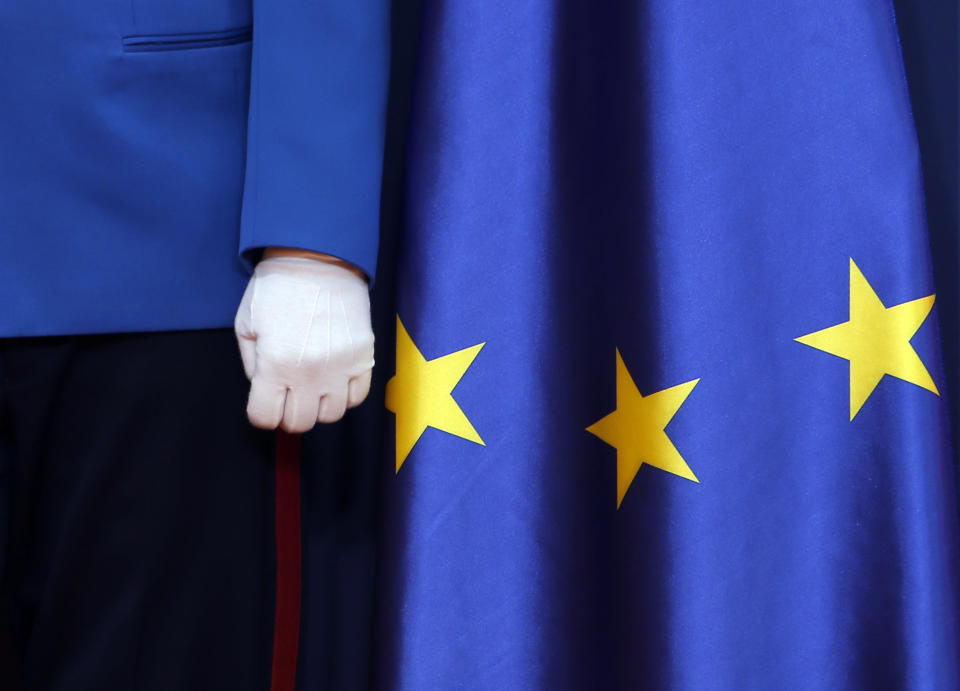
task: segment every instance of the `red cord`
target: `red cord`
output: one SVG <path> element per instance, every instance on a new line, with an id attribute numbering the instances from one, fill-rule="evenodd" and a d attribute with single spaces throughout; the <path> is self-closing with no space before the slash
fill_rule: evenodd
<path id="1" fill-rule="evenodd" d="M 277 429 L 276 438 L 276 511 L 275 516 L 276 544 L 276 596 L 271 691 L 294 691 L 297 667 L 301 598 L 301 523 L 300 500 L 301 440 L 299 435 L 289 434 Z"/>

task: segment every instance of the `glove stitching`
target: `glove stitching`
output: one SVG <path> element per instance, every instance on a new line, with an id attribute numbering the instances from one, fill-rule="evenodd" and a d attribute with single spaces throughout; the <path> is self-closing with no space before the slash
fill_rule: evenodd
<path id="1" fill-rule="evenodd" d="M 327 317 L 327 346 L 325 350 L 325 356 L 323 368 L 325 373 L 328 369 L 332 346 L 332 323 L 330 305 L 330 293 L 328 290 L 327 295 L 326 313 Z"/>
<path id="2" fill-rule="evenodd" d="M 298 368 L 302 363 L 307 344 L 309 340 L 317 310 L 316 310 L 320 297 L 322 291 L 318 289 L 316 293 L 314 302 L 309 321 L 297 361 Z"/>
<path id="3" fill-rule="evenodd" d="M 251 283 L 251 296 L 249 304 L 249 320 L 248 329 L 251 335 L 255 338 L 254 321 L 254 305 L 256 300 L 258 287 L 258 281 L 254 280 Z"/>
<path id="4" fill-rule="evenodd" d="M 354 341 L 350 327 L 350 322 L 345 307 L 342 295 L 342 290 L 338 290 L 338 301 L 343 317 L 348 342 L 351 348 L 354 346 Z"/>

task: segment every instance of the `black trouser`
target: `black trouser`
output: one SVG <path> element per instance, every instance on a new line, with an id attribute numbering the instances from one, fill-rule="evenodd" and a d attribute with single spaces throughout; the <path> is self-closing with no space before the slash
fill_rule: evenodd
<path id="1" fill-rule="evenodd" d="M 231 330 L 0 340 L 0 628 L 4 629 L 0 657 L 0 688 L 72 691 L 266 690 L 270 682 L 274 603 L 274 434 L 251 428 L 244 413 L 248 387 Z"/>

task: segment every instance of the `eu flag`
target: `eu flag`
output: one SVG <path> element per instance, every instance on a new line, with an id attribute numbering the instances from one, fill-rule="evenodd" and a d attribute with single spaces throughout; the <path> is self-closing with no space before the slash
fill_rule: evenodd
<path id="1" fill-rule="evenodd" d="M 415 691 L 461 689 L 954 689 L 958 687 L 958 538 L 955 490 L 918 155 L 892 8 L 883 0 L 660 0 L 617 2 L 590 0 L 427 0 L 407 161 L 406 216 L 399 242 L 395 366 L 386 390 L 392 430 L 386 503 L 388 555 L 382 565 L 380 687 Z"/>

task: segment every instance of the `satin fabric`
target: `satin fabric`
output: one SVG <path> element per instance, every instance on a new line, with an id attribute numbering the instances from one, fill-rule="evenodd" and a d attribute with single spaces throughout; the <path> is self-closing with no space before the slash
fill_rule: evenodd
<path id="1" fill-rule="evenodd" d="M 395 476 L 392 439 L 387 454 L 379 689 L 946 689 L 958 686 L 958 530 L 945 398 L 901 380 L 885 376 L 853 421 L 849 420 L 849 363 L 793 339 L 849 319 L 849 262 L 852 257 L 887 306 L 934 294 L 916 143 L 892 10 L 888 3 L 857 0 L 611 3 L 483 0 L 427 0 L 407 163 L 407 211 L 399 248 L 397 314 L 426 360 L 485 343 L 452 394 L 485 445 L 427 428 Z M 642 395 L 701 379 L 665 430 L 699 480 L 698 484 L 644 464 L 617 509 L 616 451 L 585 430 L 616 407 L 615 356 L 618 349 Z M 942 382 L 935 308 L 911 342 L 937 383 Z"/>

